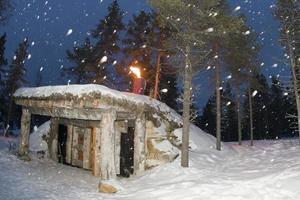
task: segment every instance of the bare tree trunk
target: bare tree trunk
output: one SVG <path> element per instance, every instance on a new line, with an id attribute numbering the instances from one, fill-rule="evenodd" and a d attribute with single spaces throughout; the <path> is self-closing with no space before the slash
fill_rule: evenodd
<path id="1" fill-rule="evenodd" d="M 154 89 L 154 93 L 153 98 L 156 99 L 158 98 L 158 94 L 159 86 L 160 77 L 161 65 L 160 66 L 161 58 L 161 54 L 160 49 L 157 56 L 156 66 L 157 64 L 156 70 L 155 85 Z"/>
<path id="2" fill-rule="evenodd" d="M 216 85 L 215 83 L 216 97 L 216 140 L 217 138 L 216 145 L 216 149 L 220 151 L 221 151 L 221 90 L 220 92 L 221 84 L 221 73 L 220 64 L 218 60 L 216 60 L 215 69 Z M 215 52 L 217 52 L 218 48 L 217 42 L 216 44 L 215 42 L 214 47 Z M 218 59 L 217 57 L 216 59 Z"/>
<path id="3" fill-rule="evenodd" d="M 242 145 L 242 134 L 241 119 L 241 112 L 240 97 L 240 88 L 241 87 L 237 86 L 237 114 L 238 130 L 238 144 L 241 145 Z"/>
<path id="4" fill-rule="evenodd" d="M 249 108 L 250 126 L 250 145 L 253 146 L 253 141 L 254 137 L 253 130 L 253 112 L 252 97 L 251 90 L 249 87 L 248 92 L 249 104 Z"/>
<path id="5" fill-rule="evenodd" d="M 184 167 L 188 167 L 189 165 L 189 138 L 190 118 L 190 111 L 191 97 L 192 77 L 192 67 L 189 58 L 190 52 L 190 48 L 188 45 L 186 48 L 186 55 L 185 59 L 186 63 L 184 75 L 184 87 L 183 108 L 183 125 L 182 140 L 182 144 L 181 151 L 182 149 L 181 166 Z"/>

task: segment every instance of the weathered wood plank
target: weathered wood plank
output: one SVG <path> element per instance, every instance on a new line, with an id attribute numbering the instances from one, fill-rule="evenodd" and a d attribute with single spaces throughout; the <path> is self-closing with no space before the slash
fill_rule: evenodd
<path id="1" fill-rule="evenodd" d="M 121 134 L 122 132 L 125 133 L 128 131 L 127 123 L 125 121 L 121 121 L 119 122 L 115 122 L 115 144 L 114 142 L 115 148 L 115 154 L 114 158 L 115 162 L 116 174 L 120 174 L 120 161 L 121 143 Z"/>
<path id="2" fill-rule="evenodd" d="M 94 128 L 93 134 L 93 138 L 94 142 L 93 141 L 94 150 L 93 154 L 94 160 L 93 175 L 96 176 L 100 176 L 100 154 L 101 138 L 101 132 L 100 128 Z"/>
<path id="3" fill-rule="evenodd" d="M 76 127 L 74 125 L 73 128 L 73 135 L 72 150 L 72 164 L 73 166 L 77 166 L 78 164 L 78 152 L 77 148 L 78 144 L 78 131 Z"/>
<path id="4" fill-rule="evenodd" d="M 72 150 L 73 134 L 73 125 L 68 125 L 67 128 L 67 135 L 66 150 L 66 163 L 71 164 L 72 162 Z"/>
<path id="5" fill-rule="evenodd" d="M 91 130 L 90 128 L 86 128 L 85 131 L 84 136 L 83 153 L 83 168 L 86 169 L 90 169 L 90 151 L 91 135 Z"/>
<path id="6" fill-rule="evenodd" d="M 145 115 L 144 113 L 140 113 L 137 117 L 135 124 L 134 141 L 134 173 L 137 174 L 145 170 L 145 162 L 146 154 L 145 156 L 146 150 L 145 142 L 146 140 L 146 124 Z"/>
<path id="7" fill-rule="evenodd" d="M 28 109 L 23 108 L 22 110 L 21 127 L 21 137 L 20 146 L 18 152 L 19 156 L 21 157 L 28 156 L 29 142 L 29 135 L 30 129 L 31 115 Z"/>

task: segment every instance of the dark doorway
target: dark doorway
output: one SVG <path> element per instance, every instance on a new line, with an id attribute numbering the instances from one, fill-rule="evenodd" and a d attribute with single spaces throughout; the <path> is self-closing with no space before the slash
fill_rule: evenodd
<path id="1" fill-rule="evenodd" d="M 120 175 L 124 177 L 129 177 L 134 171 L 133 167 L 134 165 L 134 128 L 132 127 L 128 127 L 128 133 L 121 133 L 121 143 L 120 162 Z"/>
<path id="2" fill-rule="evenodd" d="M 66 150 L 67 134 L 67 126 L 59 124 L 61 125 L 59 125 L 58 140 L 58 159 L 60 163 L 66 164 Z"/>

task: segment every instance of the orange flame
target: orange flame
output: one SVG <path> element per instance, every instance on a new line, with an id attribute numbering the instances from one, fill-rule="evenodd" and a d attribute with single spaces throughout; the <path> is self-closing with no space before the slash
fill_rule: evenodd
<path id="1" fill-rule="evenodd" d="M 130 69 L 131 73 L 135 74 L 137 78 L 141 78 L 141 71 L 138 67 L 130 66 Z"/>

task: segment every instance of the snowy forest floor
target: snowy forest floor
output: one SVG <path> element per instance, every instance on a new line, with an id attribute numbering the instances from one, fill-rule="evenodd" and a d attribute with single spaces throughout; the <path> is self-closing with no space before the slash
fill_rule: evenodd
<path id="1" fill-rule="evenodd" d="M 174 162 L 146 172 L 142 176 L 126 179 L 120 179 L 113 182 L 121 190 L 117 193 L 112 195 L 99 194 L 97 190 L 98 180 L 88 171 L 55 163 L 46 159 L 39 159 L 33 156 L 33 161 L 25 163 L 21 161 L 8 151 L 8 143 L 1 138 L 0 143 L 0 199 L 11 200 L 66 199 L 75 200 L 123 199 L 130 200 L 139 199 L 172 200 L 179 199 L 189 200 L 193 199 L 198 200 L 284 200 L 300 199 L 300 148 L 298 140 L 256 141 L 254 147 L 250 147 L 246 144 L 241 146 L 232 143 L 226 144 L 230 146 L 229 151 L 217 152 L 213 149 L 209 149 L 205 152 L 191 152 L 190 159 L 191 167 L 184 169 L 180 167 L 180 158 Z"/>

